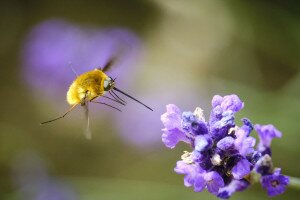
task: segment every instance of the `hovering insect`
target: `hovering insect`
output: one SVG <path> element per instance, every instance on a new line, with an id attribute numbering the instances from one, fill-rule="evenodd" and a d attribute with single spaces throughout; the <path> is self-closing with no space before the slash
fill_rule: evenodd
<path id="1" fill-rule="evenodd" d="M 120 98 L 114 91 L 116 91 L 128 97 L 141 104 L 152 111 L 154 110 L 140 101 L 119 89 L 115 87 L 115 79 L 108 76 L 105 72 L 109 70 L 116 60 L 113 56 L 106 64 L 103 68 L 97 68 L 93 70 L 87 72 L 80 75 L 76 75 L 77 77 L 70 86 L 66 96 L 67 101 L 71 107 L 69 110 L 62 115 L 56 118 L 41 123 L 41 125 L 55 121 L 63 118 L 75 108 L 80 105 L 85 109 L 85 113 L 87 121 L 87 128 L 85 134 L 86 138 L 91 139 L 91 133 L 89 127 L 89 103 L 95 103 L 105 105 L 110 107 L 116 110 L 122 112 L 119 108 L 113 106 L 107 103 L 96 101 L 97 98 L 102 97 L 113 101 L 118 103 L 122 105 L 126 105 L 126 101 Z M 104 96 L 107 91 L 112 97 Z"/>

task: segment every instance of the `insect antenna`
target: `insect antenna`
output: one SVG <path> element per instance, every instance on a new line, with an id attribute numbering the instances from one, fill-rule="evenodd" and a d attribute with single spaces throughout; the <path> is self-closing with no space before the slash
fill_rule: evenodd
<path id="1" fill-rule="evenodd" d="M 70 61 L 68 66 L 71 68 L 71 69 L 73 73 L 74 73 L 77 78 L 78 76 L 78 75 L 74 68 L 73 67 L 71 62 Z"/>
<path id="2" fill-rule="evenodd" d="M 78 104 L 73 105 L 66 113 L 65 113 L 61 116 L 54 119 L 50 120 L 40 123 L 42 125 L 47 123 L 54 122 L 55 121 L 63 118 L 75 108 Z"/>
<path id="3" fill-rule="evenodd" d="M 113 106 L 102 102 L 92 101 L 90 102 L 95 103 L 105 105 L 114 109 L 120 112 L 123 112 L 118 108 Z"/>
<path id="4" fill-rule="evenodd" d="M 115 102 L 120 103 L 120 104 L 125 106 L 126 104 L 114 98 L 111 98 L 107 96 L 101 96 L 103 97 L 111 100 Z"/>
<path id="5" fill-rule="evenodd" d="M 116 99 L 120 101 L 121 101 L 126 104 L 127 102 L 121 98 L 114 92 L 112 91 L 114 90 L 110 90 L 109 92 L 111 95 L 112 96 Z"/>
<path id="6" fill-rule="evenodd" d="M 141 104 L 150 110 L 152 111 L 154 110 L 140 101 L 129 95 L 119 89 L 115 87 L 113 89 L 117 91 L 130 98 Z"/>

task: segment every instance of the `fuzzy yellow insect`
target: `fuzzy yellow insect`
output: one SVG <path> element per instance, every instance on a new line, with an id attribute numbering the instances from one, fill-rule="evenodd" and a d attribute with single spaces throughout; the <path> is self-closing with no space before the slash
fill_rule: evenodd
<path id="1" fill-rule="evenodd" d="M 67 93 L 67 102 L 71 105 L 79 104 L 84 104 L 85 101 L 91 101 L 96 98 L 103 95 L 109 88 L 108 89 L 109 84 L 111 81 L 110 79 L 105 73 L 98 69 L 97 69 L 90 71 L 83 74 L 79 76 L 74 80 L 69 89 Z"/>
<path id="2" fill-rule="evenodd" d="M 59 119 L 63 118 L 77 106 L 80 105 L 85 108 L 87 121 L 87 126 L 86 137 L 90 139 L 91 135 L 89 129 L 89 118 L 88 111 L 89 113 L 88 104 L 89 102 L 101 104 L 108 106 L 117 110 L 121 112 L 121 110 L 109 104 L 103 102 L 93 101 L 99 97 L 103 97 L 109 99 L 125 106 L 126 102 L 117 95 L 114 91 L 120 92 L 122 94 L 136 101 L 152 111 L 154 111 L 151 108 L 140 101 L 129 95 L 119 89 L 115 87 L 115 79 L 113 79 L 107 75 L 106 75 L 105 71 L 107 71 L 113 63 L 114 59 L 112 58 L 104 67 L 103 69 L 98 68 L 87 72 L 80 75 L 76 78 L 70 86 L 66 96 L 67 100 L 71 107 L 66 113 L 61 116 L 51 120 L 40 123 L 44 124 L 55 121 Z M 112 97 L 104 96 L 105 92 L 109 92 Z"/>

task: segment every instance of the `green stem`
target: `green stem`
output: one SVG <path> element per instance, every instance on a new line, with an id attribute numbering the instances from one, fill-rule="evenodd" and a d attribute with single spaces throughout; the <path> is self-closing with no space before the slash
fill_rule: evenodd
<path id="1" fill-rule="evenodd" d="M 290 175 L 289 179 L 290 177 L 290 182 L 289 186 L 295 189 L 300 189 L 300 178 L 295 177 L 291 177 Z"/>

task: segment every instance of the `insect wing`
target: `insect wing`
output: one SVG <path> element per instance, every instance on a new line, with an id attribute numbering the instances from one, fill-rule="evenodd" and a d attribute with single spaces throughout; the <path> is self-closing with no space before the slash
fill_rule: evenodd
<path id="1" fill-rule="evenodd" d="M 111 67 L 115 64 L 116 60 L 116 56 L 113 56 L 113 58 L 112 56 L 104 66 L 102 69 L 100 68 L 103 72 L 108 72 L 106 71 L 110 70 Z"/>
<path id="2" fill-rule="evenodd" d="M 126 50 L 128 50 L 128 47 L 122 46 L 120 46 L 116 53 L 110 57 L 108 61 L 106 63 L 102 68 L 100 67 L 98 68 L 104 72 L 106 72 L 110 70 L 112 66 L 116 64 L 117 60 L 119 62 L 122 56 L 124 56 L 125 49 Z"/>

